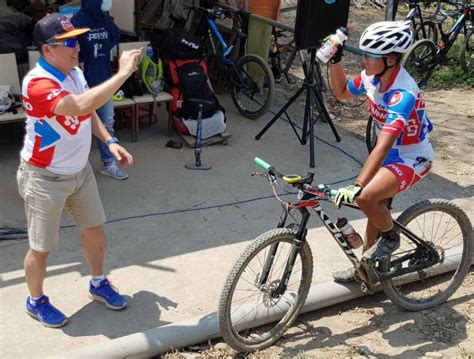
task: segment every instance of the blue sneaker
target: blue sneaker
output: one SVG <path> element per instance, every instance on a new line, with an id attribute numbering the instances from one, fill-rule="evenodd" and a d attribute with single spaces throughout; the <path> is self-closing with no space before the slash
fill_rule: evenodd
<path id="1" fill-rule="evenodd" d="M 90 282 L 89 286 L 90 298 L 97 301 L 103 302 L 109 308 L 115 310 L 119 310 L 125 308 L 127 304 L 124 297 L 118 293 L 117 289 L 111 285 L 108 279 L 103 279 L 98 287 L 94 287 Z"/>
<path id="2" fill-rule="evenodd" d="M 43 325 L 47 327 L 51 327 L 56 328 L 61 327 L 68 322 L 68 318 L 60 311 L 51 304 L 47 296 L 43 295 L 36 301 L 36 305 L 32 305 L 30 302 L 30 298 L 28 295 L 26 302 L 26 312 L 32 317 L 37 320 Z"/>

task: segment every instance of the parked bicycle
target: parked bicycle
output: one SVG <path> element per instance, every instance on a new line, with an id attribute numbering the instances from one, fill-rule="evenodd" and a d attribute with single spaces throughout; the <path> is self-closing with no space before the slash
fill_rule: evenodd
<path id="1" fill-rule="evenodd" d="M 232 57 L 234 47 L 239 42 L 242 50 L 245 46 L 245 40 L 246 36 L 241 29 L 234 25 L 231 29 L 231 43 L 227 44 L 217 26 L 215 21 L 219 19 L 234 18 L 235 15 L 240 14 L 241 10 L 230 10 L 219 8 L 213 8 L 209 9 L 197 6 L 186 6 L 186 8 L 202 12 L 205 16 L 199 31 L 207 47 L 207 59 L 212 65 L 213 72 L 217 66 L 218 73 L 223 75 L 218 82 L 224 82 L 224 86 L 230 89 L 233 102 L 239 112 L 244 116 L 251 119 L 256 119 L 264 115 L 268 110 L 273 100 L 275 83 L 273 75 L 269 66 L 261 57 L 254 54 L 246 54 L 239 57 L 236 61 Z"/>
<path id="2" fill-rule="evenodd" d="M 274 194 L 282 204 L 283 210 L 277 228 L 260 235 L 250 244 L 234 265 L 226 280 L 219 304 L 218 313 L 220 330 L 227 344 L 238 351 L 249 352 L 265 348 L 279 339 L 292 324 L 303 306 L 311 285 L 313 270 L 313 256 L 307 240 L 307 225 L 312 209 L 357 270 L 355 278 L 361 284 L 362 290 L 372 295 L 376 289 L 375 285 L 379 283 L 385 293 L 394 303 L 407 310 L 415 311 L 433 307 L 446 301 L 461 284 L 469 270 L 472 252 L 472 227 L 468 216 L 456 205 L 448 201 L 439 199 L 422 201 L 406 209 L 394 222 L 401 235 L 401 247 L 387 258 L 377 263 L 358 258 L 340 231 L 321 207 L 321 202 L 328 201 L 338 193 L 325 185 L 311 186 L 315 175 L 310 172 L 304 177 L 284 174 L 257 157 L 254 161 L 266 171 L 260 174 L 270 182 Z M 276 192 L 277 179 L 281 179 L 298 190 L 295 202 L 283 201 Z M 301 216 L 299 223 L 287 226 L 287 220 L 296 210 Z M 351 209 L 360 209 L 355 204 L 343 204 Z"/>
<path id="3" fill-rule="evenodd" d="M 423 18 L 427 20 L 429 19 L 433 19 L 439 14 L 441 7 L 442 0 L 388 0 L 385 9 L 385 19 L 393 21 L 393 20 L 397 20 L 397 15 L 403 19 L 410 10 L 410 3 L 415 3 L 419 5 L 421 12 Z"/>
<path id="4" fill-rule="evenodd" d="M 419 40 L 405 53 L 401 63 L 415 80 L 420 87 L 426 84 L 431 76 L 434 69 L 440 64 L 445 63 L 449 59 L 448 54 L 460 33 L 464 32 L 464 39 L 459 60 L 462 68 L 468 71 L 472 68 L 472 45 L 471 41 L 472 33 L 472 22 L 474 18 L 473 7 L 468 0 L 457 3 L 461 14 L 448 33 L 442 32 L 442 23 L 437 24 L 441 38 L 438 47 L 433 41 L 426 39 Z"/>
<path id="5" fill-rule="evenodd" d="M 307 63 L 308 63 L 303 50 L 297 50 L 293 36 L 289 34 L 284 30 L 273 27 L 272 30 L 271 44 L 269 54 L 269 64 L 276 82 L 280 82 L 284 78 L 288 84 L 292 84 L 296 83 L 296 76 L 290 73 L 293 67 L 301 67 L 303 71 L 301 74 L 303 80 L 305 76 L 304 74 Z M 327 88 L 324 80 L 319 62 L 315 62 L 315 70 L 313 73 L 313 79 L 316 89 L 321 96 L 323 103 L 327 102 L 325 96 Z"/>

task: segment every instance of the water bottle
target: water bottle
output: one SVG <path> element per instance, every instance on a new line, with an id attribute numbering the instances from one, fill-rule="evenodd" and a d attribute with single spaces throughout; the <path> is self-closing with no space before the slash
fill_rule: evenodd
<path id="1" fill-rule="evenodd" d="M 337 51 L 337 46 L 342 45 L 344 41 L 348 39 L 348 32 L 344 27 L 340 27 L 336 32 L 336 33 L 328 37 L 317 52 L 316 57 L 317 55 L 318 59 L 324 63 L 326 63 L 334 56 Z"/>
<path id="2" fill-rule="evenodd" d="M 348 243 L 353 249 L 356 249 L 362 246 L 363 242 L 361 237 L 354 229 L 347 219 L 343 217 L 344 218 L 339 218 L 336 222 L 336 226 L 337 226 Z"/>
<path id="3" fill-rule="evenodd" d="M 146 53 L 146 55 L 152 59 L 154 59 L 154 52 L 152 47 L 149 41 L 147 44 Z"/>

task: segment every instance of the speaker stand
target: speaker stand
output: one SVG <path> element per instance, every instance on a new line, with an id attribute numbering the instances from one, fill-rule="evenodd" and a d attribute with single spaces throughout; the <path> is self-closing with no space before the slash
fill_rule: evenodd
<path id="1" fill-rule="evenodd" d="M 310 61 L 308 70 L 306 63 L 303 64 L 305 79 L 303 84 L 291 98 L 255 137 L 258 141 L 263 135 L 287 110 L 306 89 L 306 99 L 303 126 L 301 135 L 298 133 L 296 125 L 287 114 L 288 121 L 293 129 L 301 145 L 306 145 L 309 136 L 310 148 L 310 167 L 315 168 L 314 147 L 314 125 L 319 118 L 324 118 L 331 128 L 337 142 L 341 141 L 340 137 L 324 104 L 321 93 L 317 85 L 314 81 L 315 68 L 317 72 L 318 80 L 321 75 L 319 72 L 319 66 L 316 66 L 316 49 L 310 49 Z M 316 108 L 318 116 L 313 116 Z"/>

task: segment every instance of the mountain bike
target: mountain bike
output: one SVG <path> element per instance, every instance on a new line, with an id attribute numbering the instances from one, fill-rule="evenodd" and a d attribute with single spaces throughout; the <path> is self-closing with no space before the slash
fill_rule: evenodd
<path id="1" fill-rule="evenodd" d="M 407 310 L 415 311 L 433 307 L 446 301 L 461 284 L 469 270 L 472 252 L 472 227 L 468 216 L 455 204 L 442 199 L 424 200 L 406 209 L 394 222 L 401 238 L 401 247 L 390 256 L 378 262 L 358 258 L 338 228 L 321 207 L 321 202 L 329 201 L 338 193 L 325 185 L 312 186 L 314 173 L 309 172 L 305 177 L 284 174 L 257 157 L 254 161 L 266 171 L 259 174 L 270 182 L 274 194 L 282 204 L 283 209 L 277 228 L 262 234 L 247 247 L 228 274 L 219 302 L 218 316 L 221 333 L 228 345 L 238 351 L 249 352 L 265 348 L 279 339 L 292 324 L 303 306 L 312 282 L 313 266 L 313 256 L 307 240 L 307 224 L 312 212 L 318 217 L 356 269 L 355 280 L 361 283 L 362 291 L 373 294 L 379 285 L 392 302 Z M 278 195 L 276 186 L 278 178 L 297 189 L 296 202 L 285 201 Z M 294 218 L 295 211 L 300 214 L 300 221 L 287 225 L 288 218 Z M 344 203 L 345 207 L 358 210 L 358 205 Z"/>
<path id="2" fill-rule="evenodd" d="M 438 47 L 431 40 L 425 39 L 417 41 L 404 55 L 401 63 L 415 80 L 420 87 L 426 84 L 436 66 L 446 62 L 448 58 L 447 54 L 455 42 L 460 32 L 463 31 L 464 35 L 463 49 L 460 57 L 461 67 L 468 70 L 472 62 L 472 44 L 470 44 L 470 38 L 472 35 L 472 22 L 474 9 L 469 0 L 457 3 L 461 14 L 458 18 L 448 33 L 442 32 L 442 23 L 437 23 L 441 40 Z"/>
<path id="3" fill-rule="evenodd" d="M 242 51 L 245 46 L 246 35 L 234 24 L 230 30 L 232 43 L 227 44 L 224 39 L 216 24 L 216 20 L 231 19 L 236 15 L 241 14 L 242 10 L 231 10 L 220 8 L 205 8 L 198 6 L 185 6 L 186 8 L 202 12 L 206 16 L 198 32 L 205 42 L 207 49 L 207 59 L 213 70 L 217 67 L 217 73 L 223 75 L 217 79 L 218 85 L 223 82 L 225 87 L 230 89 L 233 103 L 239 112 L 244 116 L 251 119 L 256 119 L 264 115 L 268 110 L 273 100 L 275 84 L 273 75 L 267 62 L 255 54 L 244 54 L 236 60 L 232 59 L 233 50 L 238 40 Z"/>
<path id="4" fill-rule="evenodd" d="M 400 16 L 401 15 L 403 19 L 410 10 L 410 3 L 415 3 L 419 5 L 423 19 L 433 19 L 440 13 L 441 9 L 441 3 L 446 0 L 440 1 L 442 0 L 388 0 L 385 9 L 385 20 L 393 21 L 399 19 L 396 15 Z"/>

